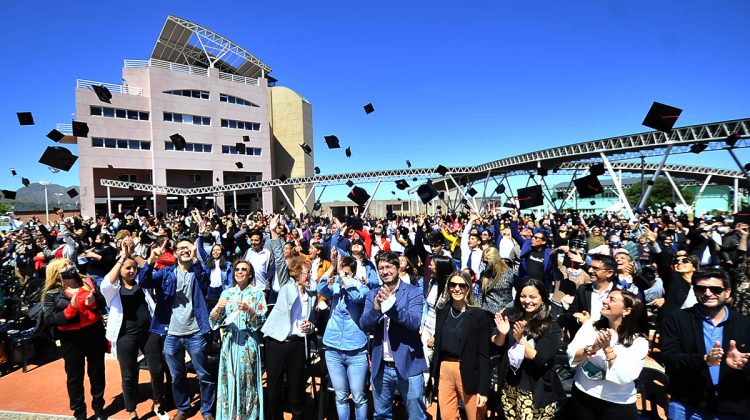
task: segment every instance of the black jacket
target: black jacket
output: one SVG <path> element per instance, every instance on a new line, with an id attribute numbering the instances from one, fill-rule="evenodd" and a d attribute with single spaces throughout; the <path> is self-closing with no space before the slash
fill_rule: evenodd
<path id="1" fill-rule="evenodd" d="M 654 259 L 657 265 L 659 275 L 663 282 L 665 293 L 664 297 L 665 301 L 660 313 L 665 317 L 671 313 L 681 309 L 691 290 L 691 284 L 687 282 L 683 279 L 681 274 L 673 270 L 672 263 L 669 255 L 663 251 L 658 253 L 654 254 Z"/>
<path id="2" fill-rule="evenodd" d="M 704 344 L 702 320 L 697 317 L 694 307 L 673 312 L 664 320 L 661 331 L 661 356 L 666 368 L 666 372 L 670 379 L 670 393 L 672 399 L 683 404 L 709 410 L 714 413 L 744 416 L 750 416 L 750 369 L 737 370 L 730 368 L 723 361 L 720 367 L 718 387 L 714 388 L 704 357 L 708 352 Z M 730 340 L 735 340 L 740 352 L 750 352 L 750 318 L 730 309 L 728 320 L 724 324 L 722 346 L 727 352 Z"/>
<path id="3" fill-rule="evenodd" d="M 460 338 L 461 350 L 459 361 L 463 389 L 466 394 L 480 394 L 484 396 L 489 396 L 490 388 L 490 356 L 489 352 L 490 342 L 489 331 L 490 333 L 489 318 L 486 312 L 478 307 L 467 306 L 464 316 L 468 316 L 468 327 L 463 330 Z M 443 309 L 437 309 L 434 342 L 434 350 L 431 365 L 431 373 L 436 389 L 439 379 L 441 356 L 441 334 L 450 309 L 449 303 Z"/>

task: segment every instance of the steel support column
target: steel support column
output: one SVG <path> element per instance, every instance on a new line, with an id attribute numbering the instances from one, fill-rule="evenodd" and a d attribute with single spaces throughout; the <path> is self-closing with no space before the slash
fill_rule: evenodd
<path id="1" fill-rule="evenodd" d="M 106 190 L 107 192 L 107 207 L 108 215 L 110 215 L 112 214 L 111 197 L 111 191 L 109 186 L 108 185 Z"/>
<path id="2" fill-rule="evenodd" d="M 602 159 L 616 188 L 619 197 L 621 201 L 628 211 L 630 216 L 631 221 L 635 220 L 635 215 L 632 208 L 629 203 L 626 196 L 623 191 L 621 182 L 617 177 L 609 160 L 604 153 L 599 153 Z"/>
<path id="3" fill-rule="evenodd" d="M 364 218 L 370 205 L 374 198 L 381 183 L 382 179 L 383 178 L 378 178 L 378 180 L 371 196 L 367 201 L 363 210 L 362 215 Z"/>
<path id="4" fill-rule="evenodd" d="M 674 145 L 675 144 L 669 143 L 657 168 L 652 176 L 651 181 L 641 199 L 637 207 L 638 211 L 643 211 L 653 189 L 656 181 L 657 180 L 666 161 Z"/>
<path id="5" fill-rule="evenodd" d="M 670 182 L 673 189 L 684 206 L 688 207 L 688 205 L 683 196 L 681 192 L 668 171 L 665 170 L 664 173 Z"/>

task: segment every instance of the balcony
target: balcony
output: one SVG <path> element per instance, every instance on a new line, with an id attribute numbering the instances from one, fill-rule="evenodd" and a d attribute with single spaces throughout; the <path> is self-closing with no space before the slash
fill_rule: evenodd
<path id="1" fill-rule="evenodd" d="M 165 69 L 177 72 L 208 77 L 208 69 L 201 67 L 175 63 L 156 59 L 148 60 L 124 60 L 124 68 L 147 68 L 152 67 Z M 219 72 L 219 79 L 249 85 L 258 86 L 260 81 L 256 78 L 247 77 L 223 72 Z"/>
<path id="2" fill-rule="evenodd" d="M 77 137 L 74 137 L 72 133 L 72 123 L 57 123 L 55 129 L 64 134 L 63 140 L 62 138 L 59 143 L 66 144 L 77 144 Z"/>
<path id="3" fill-rule="evenodd" d="M 111 93 L 126 94 L 130 95 L 143 96 L 143 88 L 130 86 L 126 85 L 120 85 L 101 82 L 81 79 L 77 79 L 77 88 L 89 88 L 93 86 L 98 86 L 100 85 L 106 87 Z"/>

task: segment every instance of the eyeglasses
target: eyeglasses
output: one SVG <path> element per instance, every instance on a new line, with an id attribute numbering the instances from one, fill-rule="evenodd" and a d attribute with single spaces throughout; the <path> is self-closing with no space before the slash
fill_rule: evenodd
<path id="1" fill-rule="evenodd" d="M 611 269 L 604 267 L 597 267 L 592 265 L 592 266 L 588 267 L 596 271 L 601 271 L 603 270 L 606 271 Z"/>
<path id="2" fill-rule="evenodd" d="M 235 267 L 234 271 L 236 272 L 240 272 L 243 271 L 247 272 L 250 270 L 246 267 Z"/>
<path id="3" fill-rule="evenodd" d="M 447 284 L 449 285 L 449 289 L 455 289 L 457 286 L 461 291 L 465 291 L 468 290 L 468 286 L 466 283 L 450 282 Z"/>
<path id="4" fill-rule="evenodd" d="M 535 235 L 531 238 L 539 240 L 544 240 L 544 237 L 542 236 L 537 236 Z"/>
<path id="5" fill-rule="evenodd" d="M 693 285 L 695 292 L 701 294 L 705 294 L 707 290 L 710 290 L 713 295 L 718 295 L 722 293 L 722 292 L 726 290 L 727 289 L 721 286 L 711 286 Z"/>
<path id="6" fill-rule="evenodd" d="M 688 258 L 684 257 L 678 257 L 673 260 L 675 264 L 691 263 L 691 262 Z"/>
<path id="7" fill-rule="evenodd" d="M 183 247 L 177 247 L 175 250 L 179 252 L 180 251 L 187 250 L 190 248 L 186 246 L 181 246 Z"/>

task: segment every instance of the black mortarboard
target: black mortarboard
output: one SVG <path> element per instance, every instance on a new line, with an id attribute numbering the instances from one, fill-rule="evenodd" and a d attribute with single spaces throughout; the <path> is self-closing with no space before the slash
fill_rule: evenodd
<path id="1" fill-rule="evenodd" d="M 53 212 L 56 212 L 61 209 L 58 207 L 54 207 L 52 208 Z"/>
<path id="2" fill-rule="evenodd" d="M 470 197 L 474 197 L 478 192 L 477 190 L 472 187 L 468 191 L 467 189 L 467 193 Z"/>
<path id="3" fill-rule="evenodd" d="M 558 191 L 556 194 L 557 198 L 560 199 L 564 199 L 565 197 L 565 192 L 563 191 Z"/>
<path id="4" fill-rule="evenodd" d="M 110 164 L 107 165 L 108 169 L 114 169 L 114 166 Z"/>
<path id="5" fill-rule="evenodd" d="M 374 105 L 373 107 L 372 103 L 369 103 L 365 105 L 364 104 L 364 109 L 366 113 L 366 114 L 370 114 L 370 113 L 374 112 Z"/>
<path id="6" fill-rule="evenodd" d="M 463 205 L 468 205 L 468 200 L 464 198 L 463 199 L 462 197 L 461 202 Z"/>
<path id="7" fill-rule="evenodd" d="M 696 143 L 691 146 L 689 150 L 691 153 L 698 154 L 705 150 L 708 146 L 704 143 Z"/>
<path id="8" fill-rule="evenodd" d="M 216 180 L 218 183 L 220 180 L 220 178 L 217 177 Z"/>
<path id="9" fill-rule="evenodd" d="M 496 194 L 500 194 L 504 193 L 506 189 L 505 185 L 501 184 L 499 184 L 494 190 Z"/>
<path id="10" fill-rule="evenodd" d="M 283 182 L 287 180 L 288 179 L 286 175 L 285 174 L 281 174 L 278 179 L 279 179 L 280 182 Z"/>
<path id="11" fill-rule="evenodd" d="M 241 142 L 237 142 L 235 145 L 236 150 L 238 154 L 246 154 L 246 148 L 245 144 Z"/>
<path id="12" fill-rule="evenodd" d="M 750 171 L 750 163 L 746 163 L 744 166 L 745 171 Z"/>
<path id="13" fill-rule="evenodd" d="M 340 146 L 339 139 L 334 135 L 326 135 L 328 136 L 324 136 L 325 141 L 329 149 L 333 149 L 340 148 Z"/>
<path id="14" fill-rule="evenodd" d="M 48 146 L 38 162 L 57 169 L 69 171 L 75 163 L 78 157 L 70 152 L 70 150 L 60 146 Z"/>
<path id="15" fill-rule="evenodd" d="M 654 101 L 650 109 L 642 123 L 642 125 L 652 128 L 658 131 L 666 132 L 670 132 L 683 110 Z"/>
<path id="16" fill-rule="evenodd" d="M 351 188 L 352 187 L 354 186 L 354 182 L 350 180 L 347 180 L 346 185 Z"/>
<path id="17" fill-rule="evenodd" d="M 403 190 L 409 187 L 409 185 L 406 180 L 402 179 L 396 181 L 396 186 L 399 190 Z"/>
<path id="18" fill-rule="evenodd" d="M 543 204 L 543 194 L 541 185 L 534 185 L 534 186 L 518 189 L 517 192 L 519 205 L 519 209 L 523 210 L 529 208 L 538 206 Z"/>
<path id="19" fill-rule="evenodd" d="M 16 172 L 15 168 L 10 168 L 10 171 L 13 176 L 17 176 L 17 172 Z"/>
<path id="20" fill-rule="evenodd" d="M 502 207 L 513 209 L 517 208 L 516 207 L 516 205 L 511 202 L 505 202 Z"/>
<path id="21" fill-rule="evenodd" d="M 71 199 L 77 197 L 79 194 L 77 190 L 74 188 L 70 188 L 72 189 L 67 190 L 67 194 Z"/>
<path id="22" fill-rule="evenodd" d="M 444 199 L 445 197 L 445 191 L 440 191 L 438 192 L 438 196 L 440 199 Z"/>
<path id="23" fill-rule="evenodd" d="M 83 122 L 76 121 L 72 121 L 72 127 L 73 135 L 77 137 L 84 137 L 84 138 L 88 137 L 89 129 L 87 123 Z"/>
<path id="24" fill-rule="evenodd" d="M 656 183 L 652 180 L 650 180 L 652 179 L 646 180 L 645 184 L 650 186 L 655 184 Z"/>
<path id="25" fill-rule="evenodd" d="M 242 169 L 244 165 L 243 166 L 242 162 L 236 162 L 235 164 L 238 169 Z"/>
<path id="26" fill-rule="evenodd" d="M 346 157 L 351 157 L 352 154 L 351 151 L 350 147 L 347 147 L 345 150 Z"/>
<path id="27" fill-rule="evenodd" d="M 64 138 L 64 134 L 59 131 L 55 129 L 52 129 L 47 135 L 47 137 L 55 142 L 58 142 Z"/>
<path id="28" fill-rule="evenodd" d="M 741 138 L 741 136 L 739 132 L 735 132 L 727 137 L 724 142 L 730 147 L 734 147 L 739 139 Z"/>
<path id="29" fill-rule="evenodd" d="M 428 181 L 417 188 L 417 194 L 423 204 L 426 204 L 433 199 L 438 195 L 437 191 L 432 182 Z"/>
<path id="30" fill-rule="evenodd" d="M 605 173 L 605 168 L 603 163 L 598 163 L 589 167 L 589 174 L 597 176 L 606 174 Z"/>
<path id="31" fill-rule="evenodd" d="M 320 201 L 316 201 L 314 204 L 313 209 L 315 211 L 319 211 L 322 207 L 322 203 Z"/>
<path id="32" fill-rule="evenodd" d="M 243 138 L 243 142 L 248 142 L 250 141 L 250 137 L 247 135 L 245 135 L 241 138 Z"/>
<path id="33" fill-rule="evenodd" d="M 314 166 L 314 172 L 316 175 L 320 174 L 320 168 L 316 166 L 315 168 Z"/>
<path id="34" fill-rule="evenodd" d="M 15 191 L 7 190 L 2 190 L 3 197 L 9 200 L 15 200 L 16 198 L 16 193 Z"/>
<path id="35" fill-rule="evenodd" d="M 354 186 L 347 197 L 360 206 L 364 206 L 370 198 L 370 196 L 365 189 L 361 188 L 362 187 Z"/>
<path id="36" fill-rule="evenodd" d="M 591 206 L 596 205 L 596 201 L 595 200 L 591 200 L 590 203 Z"/>
<path id="37" fill-rule="evenodd" d="M 175 150 L 184 150 L 186 147 L 186 142 L 183 136 L 182 137 L 179 133 L 175 133 L 169 137 L 174 146 Z"/>
<path id="38" fill-rule="evenodd" d="M 91 86 L 96 95 L 101 102 L 110 103 L 111 105 L 111 101 L 112 95 L 108 88 L 102 85 L 93 85 L 95 86 Z"/>
<path id="39" fill-rule="evenodd" d="M 439 173 L 441 176 L 445 176 L 448 172 L 449 171 L 448 168 L 442 165 L 438 165 L 438 166 L 435 170 L 435 172 Z"/>
<path id="40" fill-rule="evenodd" d="M 413 182 L 415 182 L 419 179 L 417 177 L 413 177 Z"/>
<path id="41" fill-rule="evenodd" d="M 406 160 L 407 167 L 410 168 L 411 168 L 412 164 L 410 161 L 411 160 Z"/>
<path id="42" fill-rule="evenodd" d="M 396 192 L 392 190 L 391 192 L 394 196 L 396 193 Z"/>
<path id="43" fill-rule="evenodd" d="M 543 167 L 538 167 L 537 170 L 537 174 L 542 177 L 544 177 L 548 175 L 548 169 Z"/>
<path id="44" fill-rule="evenodd" d="M 311 155 L 312 151 L 312 149 L 308 144 L 304 143 L 302 144 L 300 144 L 300 146 L 306 155 Z"/>
<path id="45" fill-rule="evenodd" d="M 19 124 L 23 126 L 28 125 L 34 125 L 34 122 L 33 117 L 31 112 L 17 112 L 17 116 L 18 118 Z"/>
<path id="46" fill-rule="evenodd" d="M 129 191 L 134 191 L 134 185 L 133 187 L 132 185 L 128 187 Z"/>
<path id="47" fill-rule="evenodd" d="M 30 184 L 30 182 L 28 178 L 22 177 L 21 181 L 24 186 L 28 187 Z"/>
<path id="48" fill-rule="evenodd" d="M 750 223 L 750 207 L 743 207 L 742 209 L 733 215 L 733 219 L 734 223 Z"/>
<path id="49" fill-rule="evenodd" d="M 596 175 L 587 175 L 587 176 L 576 179 L 573 181 L 576 187 L 578 194 L 579 198 L 587 198 L 592 197 L 603 192 L 603 188 Z"/>

